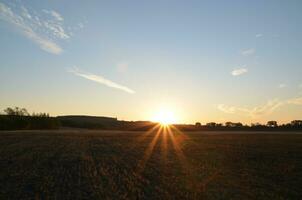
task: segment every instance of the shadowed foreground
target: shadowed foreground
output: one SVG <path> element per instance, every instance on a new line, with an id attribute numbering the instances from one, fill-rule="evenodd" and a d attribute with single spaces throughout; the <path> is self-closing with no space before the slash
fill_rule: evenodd
<path id="1" fill-rule="evenodd" d="M 146 132 L 80 131 L 34 131 L 0 132 L 0 199 L 101 199 L 105 198 L 116 199 L 158 198 L 165 199 L 201 199 L 302 199 L 302 134 L 277 133 L 258 134 L 246 133 L 238 134 L 213 132 L 205 133 L 181 133 L 175 129 L 159 128 Z"/>

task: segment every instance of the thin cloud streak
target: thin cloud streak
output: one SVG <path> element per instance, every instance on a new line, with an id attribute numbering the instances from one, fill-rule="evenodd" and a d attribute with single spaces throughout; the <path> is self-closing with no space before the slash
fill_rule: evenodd
<path id="1" fill-rule="evenodd" d="M 234 76 L 238 76 L 244 74 L 248 72 L 248 69 L 244 68 L 239 68 L 241 69 L 236 69 L 231 72 L 232 75 Z"/>
<path id="2" fill-rule="evenodd" d="M 92 74 L 90 73 L 84 72 L 76 68 L 75 68 L 68 70 L 69 72 L 75 74 L 73 75 L 79 76 L 92 81 L 102 84 L 108 87 L 114 88 L 120 90 L 121 90 L 128 93 L 133 94 L 135 93 L 135 91 L 127 87 L 114 82 L 103 77 L 99 75 Z"/>

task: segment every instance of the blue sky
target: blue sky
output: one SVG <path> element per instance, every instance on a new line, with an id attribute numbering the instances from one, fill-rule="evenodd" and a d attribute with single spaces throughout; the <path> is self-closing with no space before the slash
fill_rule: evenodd
<path id="1" fill-rule="evenodd" d="M 166 108 L 174 111 L 179 122 L 191 123 L 197 121 L 205 122 L 212 121 L 222 122 L 226 121 L 263 122 L 272 119 L 284 122 L 301 118 L 302 108 L 302 50 L 301 1 L 150 1 L 72 1 L 25 1 L 0 1 L 0 109 L 10 106 L 20 106 L 36 112 L 41 111 L 48 112 L 52 115 L 73 114 L 81 114 L 115 116 L 121 119 L 132 120 L 149 120 L 158 109 Z"/>

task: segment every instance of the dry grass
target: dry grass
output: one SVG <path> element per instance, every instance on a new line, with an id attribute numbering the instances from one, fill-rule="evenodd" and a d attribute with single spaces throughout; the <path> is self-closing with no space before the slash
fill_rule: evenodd
<path id="1" fill-rule="evenodd" d="M 251 199 L 302 199 L 302 134 L 281 133 L 277 134 L 238 134 L 213 132 L 209 133 L 182 133 L 172 128 L 161 128 L 146 133 L 140 132 L 80 131 L 34 131 L 0 132 L 0 199 L 143 199 Z"/>

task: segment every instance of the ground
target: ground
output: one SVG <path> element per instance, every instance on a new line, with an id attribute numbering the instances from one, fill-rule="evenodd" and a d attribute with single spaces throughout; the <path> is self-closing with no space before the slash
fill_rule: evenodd
<path id="1" fill-rule="evenodd" d="M 0 132 L 0 199 L 302 199 L 302 134 L 298 133 L 211 132 L 182 132 L 172 129 L 162 129 L 145 132 L 97 131 L 80 130 L 48 131 L 26 131 Z"/>

